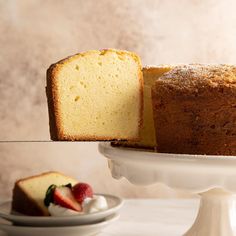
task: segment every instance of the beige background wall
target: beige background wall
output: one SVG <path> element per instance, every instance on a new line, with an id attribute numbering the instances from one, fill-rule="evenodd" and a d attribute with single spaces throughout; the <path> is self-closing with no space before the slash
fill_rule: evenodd
<path id="1" fill-rule="evenodd" d="M 188 63 L 192 62 L 213 63 L 236 63 L 236 1 L 232 0 L 121 0 L 117 1 L 107 0 L 15 0 L 0 0 L 0 140 L 49 140 L 48 119 L 45 91 L 45 72 L 50 64 L 69 55 L 90 49 L 117 48 L 131 50 L 140 54 L 144 65 L 164 63 Z M 0 198 L 10 197 L 12 186 L 16 178 L 53 169 L 62 171 L 75 176 L 80 180 L 92 183 L 96 191 L 114 193 L 129 197 L 163 197 L 186 196 L 159 185 L 142 188 L 131 185 L 126 180 L 118 181 L 111 178 L 106 161 L 97 151 L 97 143 L 0 143 Z"/>

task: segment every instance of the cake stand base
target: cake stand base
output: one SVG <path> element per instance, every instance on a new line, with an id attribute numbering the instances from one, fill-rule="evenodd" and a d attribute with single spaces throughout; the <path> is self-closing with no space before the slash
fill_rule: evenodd
<path id="1" fill-rule="evenodd" d="M 201 199 L 199 211 L 195 222 L 188 232 L 183 236 L 236 236 L 236 197 L 232 194 L 221 189 L 213 189 L 206 192 L 201 193 Z"/>

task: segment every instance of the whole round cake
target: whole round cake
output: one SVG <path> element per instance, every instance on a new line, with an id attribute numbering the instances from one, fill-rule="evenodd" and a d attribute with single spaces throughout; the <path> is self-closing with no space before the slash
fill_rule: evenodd
<path id="1" fill-rule="evenodd" d="M 155 126 L 158 152 L 180 153 L 197 154 L 236 155 L 236 66 L 226 65 L 209 65 L 193 64 L 191 65 L 183 65 L 177 66 L 173 69 L 157 79 L 152 89 L 152 95 L 154 120 Z"/>

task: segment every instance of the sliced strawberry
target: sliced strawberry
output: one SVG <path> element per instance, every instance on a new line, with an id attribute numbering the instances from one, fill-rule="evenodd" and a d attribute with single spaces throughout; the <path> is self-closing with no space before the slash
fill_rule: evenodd
<path id="1" fill-rule="evenodd" d="M 82 211 L 82 208 L 80 204 L 78 203 L 73 195 L 72 190 L 68 187 L 63 186 L 61 187 L 57 187 L 55 188 L 53 197 L 54 203 L 66 208 L 74 210 L 79 212 Z"/>
<path id="2" fill-rule="evenodd" d="M 92 188 L 89 184 L 85 183 L 79 183 L 75 185 L 74 185 L 72 189 L 73 194 L 76 200 L 80 203 L 81 203 L 85 200 L 84 199 L 89 197 L 92 198 L 93 196 L 93 192 Z"/>

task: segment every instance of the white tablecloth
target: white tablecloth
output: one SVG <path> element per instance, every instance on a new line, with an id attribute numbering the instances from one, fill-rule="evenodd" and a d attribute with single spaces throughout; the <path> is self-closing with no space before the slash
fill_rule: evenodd
<path id="1" fill-rule="evenodd" d="M 121 216 L 119 220 L 115 222 L 104 230 L 99 236 L 181 236 L 192 224 L 196 216 L 199 204 L 199 199 L 179 199 L 181 200 L 171 199 L 130 199 L 125 201 L 125 203 L 121 211 Z M 6 235 L 0 232 L 0 236 Z"/>
<path id="2" fill-rule="evenodd" d="M 98 236 L 179 236 L 186 232 L 191 226 L 197 214 L 199 203 L 199 199 L 175 200 L 150 199 L 148 200 L 126 200 L 125 204 L 121 211 L 121 216 L 119 220 L 115 223 L 107 228 Z"/>

